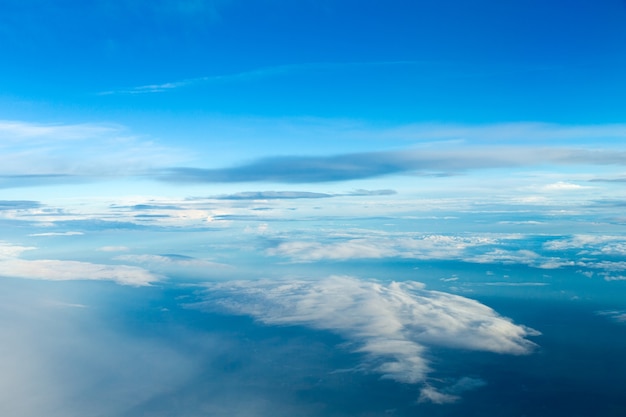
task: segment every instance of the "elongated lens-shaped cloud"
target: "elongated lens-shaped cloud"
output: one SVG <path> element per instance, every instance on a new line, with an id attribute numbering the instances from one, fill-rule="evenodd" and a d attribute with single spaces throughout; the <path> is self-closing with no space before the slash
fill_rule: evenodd
<path id="1" fill-rule="evenodd" d="M 515 324 L 479 302 L 456 295 L 424 289 L 424 285 L 416 282 L 392 282 L 387 284 L 348 277 L 331 277 L 320 281 L 243 281 L 209 284 L 205 301 L 195 306 L 205 309 L 220 309 L 232 313 L 252 316 L 268 325 L 301 325 L 337 333 L 356 345 L 356 351 L 365 354 L 369 360 L 364 364 L 365 368 L 381 373 L 383 377 L 406 383 L 424 382 L 431 368 L 424 353 L 429 345 L 518 355 L 530 353 L 536 345 L 525 337 L 540 334 L 529 328 Z"/>

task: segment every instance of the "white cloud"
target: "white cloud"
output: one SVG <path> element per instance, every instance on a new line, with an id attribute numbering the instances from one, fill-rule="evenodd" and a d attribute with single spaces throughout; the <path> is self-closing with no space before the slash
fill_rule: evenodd
<path id="1" fill-rule="evenodd" d="M 545 243 L 543 247 L 548 250 L 563 250 L 576 249 L 581 251 L 581 253 L 589 255 L 616 255 L 621 256 L 626 255 L 626 240 L 623 236 L 605 235 L 593 235 L 579 234 L 567 238 L 551 240 Z"/>
<path id="2" fill-rule="evenodd" d="M 325 259 L 336 260 L 396 257 L 420 259 L 455 259 L 460 257 L 467 248 L 495 243 L 494 239 L 486 237 L 468 237 L 437 235 L 427 235 L 419 237 L 393 237 L 373 236 L 365 238 L 357 238 L 331 242 L 298 241 L 284 242 L 267 251 L 271 255 L 288 257 L 295 261 L 306 262 Z"/>
<path id="3" fill-rule="evenodd" d="M 584 187 L 580 185 L 561 181 L 554 183 L 545 185 L 541 189 L 544 191 L 570 191 L 583 189 L 588 187 Z"/>
<path id="4" fill-rule="evenodd" d="M 37 248 L 12 245 L 0 242 L 0 276 L 29 279 L 57 281 L 80 280 L 109 280 L 123 285 L 144 286 L 159 280 L 160 277 L 142 268 L 124 265 L 109 265 L 67 260 L 32 260 L 19 258 L 20 254 L 27 250 L 33 250 Z"/>
<path id="5" fill-rule="evenodd" d="M 235 314 L 249 315 L 264 323 L 274 325 L 302 325 L 339 334 L 355 345 L 354 351 L 365 354 L 368 359 L 364 365 L 366 369 L 382 374 L 386 378 L 406 383 L 425 382 L 431 369 L 426 353 L 428 345 L 517 355 L 530 353 L 536 345 L 525 338 L 539 333 L 498 315 L 494 310 L 476 301 L 456 295 L 424 289 L 424 284 L 410 281 L 385 283 L 355 279 L 351 277 L 336 276 L 319 281 L 236 281 L 207 284 L 206 300 L 194 307 L 211 310 L 222 309 Z"/>
<path id="6" fill-rule="evenodd" d="M 141 255 L 123 255 L 117 256 L 113 259 L 127 262 L 152 265 L 169 265 L 187 267 L 216 268 L 222 268 L 227 267 L 227 265 L 202 259 L 179 255 L 157 255 L 143 254 Z"/>
<path id="7" fill-rule="evenodd" d="M 144 170 L 165 164 L 179 163 L 185 158 L 180 151 L 160 145 L 147 138 L 135 135 L 127 131 L 123 126 L 115 125 L 85 124 L 41 124 L 18 121 L 0 121 L 0 175 L 5 176 L 6 186 L 25 184 L 35 178 L 37 183 L 48 181 L 68 181 L 70 177 L 116 176 L 138 174 Z"/>
<path id="8" fill-rule="evenodd" d="M 614 321 L 618 323 L 626 323 L 626 311 L 622 310 L 607 310 L 603 311 L 598 311 L 597 314 L 603 316 L 605 316 Z"/>
<path id="9" fill-rule="evenodd" d="M 566 266 L 571 266 L 576 265 L 574 261 L 553 257 L 545 257 L 533 251 L 524 249 L 516 250 L 496 249 L 486 253 L 466 258 L 465 261 L 470 262 L 488 264 L 496 263 L 507 264 L 521 264 L 543 269 L 557 269 Z"/>
<path id="10" fill-rule="evenodd" d="M 426 384 L 420 391 L 418 402 L 431 402 L 437 404 L 441 404 L 454 403 L 461 399 L 460 394 L 466 391 L 475 389 L 486 385 L 486 382 L 481 379 L 467 377 L 463 377 L 452 385 L 441 390 L 436 389 L 431 384 Z"/>
<path id="11" fill-rule="evenodd" d="M 431 402 L 437 404 L 444 404 L 457 402 L 461 398 L 457 395 L 454 395 L 441 392 L 430 386 L 426 386 L 420 390 L 419 402 Z"/>
<path id="12" fill-rule="evenodd" d="M 18 278 L 57 281 L 80 280 L 109 280 L 123 285 L 144 286 L 159 280 L 156 275 L 142 268 L 124 265 L 112 265 L 98 264 L 78 261 L 56 260 L 35 260 L 11 259 L 0 262 L 0 275 Z"/>
<path id="13" fill-rule="evenodd" d="M 14 245 L 4 242 L 0 242 L 0 261 L 17 257 L 25 251 L 37 249 L 34 247 L 29 247 Z"/>
<path id="14" fill-rule="evenodd" d="M 37 233 L 29 234 L 29 236 L 34 237 L 56 236 L 73 236 L 82 235 L 85 233 L 81 232 L 69 231 L 67 232 L 53 232 Z"/>
<path id="15" fill-rule="evenodd" d="M 107 252 L 119 252 L 128 251 L 129 249 L 128 247 L 124 246 L 103 246 L 98 249 L 98 251 Z"/>

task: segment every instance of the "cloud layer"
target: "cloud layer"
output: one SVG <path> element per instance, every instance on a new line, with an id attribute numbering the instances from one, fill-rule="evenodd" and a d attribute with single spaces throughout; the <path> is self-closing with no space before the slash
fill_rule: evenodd
<path id="1" fill-rule="evenodd" d="M 12 245 L 0 242 L 0 276 L 28 279 L 56 281 L 85 280 L 103 280 L 112 281 L 123 285 L 138 286 L 150 285 L 150 283 L 158 281 L 160 277 L 140 267 L 124 265 L 110 265 L 68 260 L 38 260 L 22 259 L 18 256 L 25 251 L 36 249 L 32 247 L 27 247 Z"/>
<path id="2" fill-rule="evenodd" d="M 537 335 L 536 331 L 514 323 L 483 304 L 461 296 L 425 289 L 423 284 L 415 282 L 392 282 L 387 284 L 342 276 L 336 276 L 319 281 L 238 281 L 209 284 L 205 300 L 194 307 L 212 310 L 217 308 L 230 313 L 249 315 L 268 325 L 301 325 L 334 332 L 346 338 L 354 347 L 354 351 L 364 354 L 367 359 L 363 365 L 364 369 L 382 374 L 386 378 L 405 383 L 418 383 L 426 381 L 431 368 L 425 352 L 430 345 L 516 355 L 529 354 L 536 345 L 526 337 Z"/>
<path id="3" fill-rule="evenodd" d="M 448 175 L 471 169 L 504 168 L 534 166 L 545 164 L 568 165 L 584 164 L 597 165 L 626 165 L 626 152 L 618 151 L 560 148 L 493 147 L 489 148 L 459 148 L 447 151 L 414 150 L 368 152 L 326 156 L 290 156 L 263 158 L 247 164 L 229 168 L 206 169 L 183 167 L 163 171 L 159 178 L 166 181 L 195 183 L 208 182 L 247 182 L 312 183 L 350 180 L 370 178 L 393 174 L 409 173 L 425 175 Z"/>

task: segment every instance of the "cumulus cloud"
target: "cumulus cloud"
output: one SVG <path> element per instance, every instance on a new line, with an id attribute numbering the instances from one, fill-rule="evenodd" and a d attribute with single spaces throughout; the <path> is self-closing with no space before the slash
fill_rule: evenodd
<path id="1" fill-rule="evenodd" d="M 548 184 L 542 187 L 542 191 L 570 191 L 583 189 L 589 187 L 585 187 L 577 184 L 561 181 L 554 183 Z"/>
<path id="2" fill-rule="evenodd" d="M 268 325 L 300 325 L 334 332 L 344 337 L 354 346 L 353 350 L 365 355 L 364 369 L 378 373 L 387 378 L 404 383 L 421 383 L 426 381 L 431 368 L 427 355 L 428 346 L 435 346 L 519 355 L 530 353 L 536 345 L 526 337 L 540 334 L 499 315 L 492 309 L 476 301 L 456 295 L 425 289 L 423 284 L 411 281 L 384 283 L 343 276 L 337 276 L 317 281 L 235 281 L 207 284 L 205 301 L 192 305 L 198 308 L 251 316 Z M 456 392 L 449 392 L 438 397 L 439 401 L 451 398 Z M 427 390 L 425 395 L 436 401 L 436 394 Z"/>
<path id="3" fill-rule="evenodd" d="M 480 263 L 520 264 L 545 269 L 557 269 L 566 266 L 571 266 L 575 265 L 575 261 L 553 257 L 545 257 L 533 251 L 524 249 L 515 250 L 495 249 L 486 253 L 466 258 L 465 260 L 469 262 Z"/>
<path id="4" fill-rule="evenodd" d="M 124 265 L 110 265 L 68 260 L 34 260 L 18 258 L 24 251 L 37 249 L 36 248 L 0 243 L 0 276 L 28 279 L 58 281 L 81 280 L 109 280 L 123 285 L 138 286 L 144 286 L 159 280 L 160 277 L 142 268 Z"/>
<path id="5" fill-rule="evenodd" d="M 567 250 L 578 250 L 580 254 L 597 255 L 616 255 L 621 256 L 626 255 L 626 240 L 624 237 L 612 235 L 595 235 L 580 234 L 548 241 L 542 246 L 546 249 L 554 251 Z"/>

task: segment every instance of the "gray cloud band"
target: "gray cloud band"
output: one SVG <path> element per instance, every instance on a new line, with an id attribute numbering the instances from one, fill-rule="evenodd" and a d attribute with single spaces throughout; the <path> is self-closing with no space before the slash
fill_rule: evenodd
<path id="1" fill-rule="evenodd" d="M 546 164 L 565 165 L 626 165 L 626 152 L 582 149 L 502 147 L 498 148 L 426 152 L 413 150 L 358 153 L 329 156 L 291 156 L 264 158 L 247 164 L 229 168 L 206 169 L 182 167 L 169 169 L 161 172 L 159 178 L 164 181 L 188 183 L 219 182 L 224 183 L 241 182 L 314 183 L 364 179 L 396 174 L 439 175 L 450 175 L 469 170 L 530 166 Z"/>

